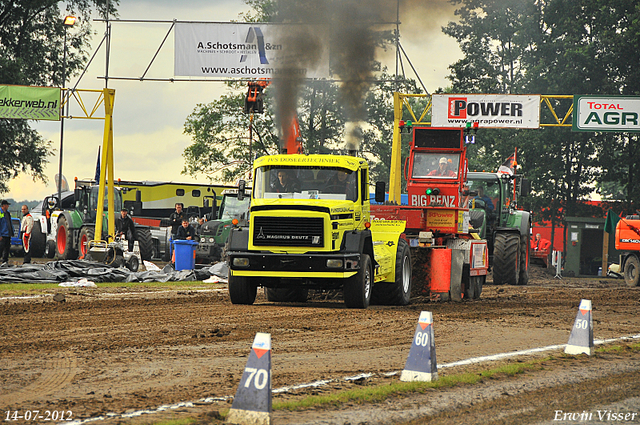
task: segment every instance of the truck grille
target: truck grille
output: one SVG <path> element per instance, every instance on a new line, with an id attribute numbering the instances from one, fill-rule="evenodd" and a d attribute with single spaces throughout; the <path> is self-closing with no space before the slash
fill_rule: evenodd
<path id="1" fill-rule="evenodd" d="M 324 247 L 323 218 L 291 217 L 254 217 L 253 245 L 258 246 L 279 246 L 314 247 Z"/>

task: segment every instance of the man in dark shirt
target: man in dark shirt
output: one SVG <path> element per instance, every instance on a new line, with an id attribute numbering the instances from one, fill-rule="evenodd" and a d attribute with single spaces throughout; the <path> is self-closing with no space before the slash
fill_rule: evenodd
<path id="1" fill-rule="evenodd" d="M 171 231 L 172 237 L 175 236 L 178 230 L 181 225 L 183 219 L 186 218 L 185 214 L 183 210 L 183 203 L 175 203 L 175 211 L 171 214 L 169 218 L 172 229 Z"/>
<path id="2" fill-rule="evenodd" d="M 128 214 L 128 210 L 124 207 L 121 211 L 121 217 L 116 220 L 117 236 L 123 236 L 127 239 L 129 252 L 133 252 L 134 244 L 135 239 L 136 235 L 134 222 Z"/>
<path id="3" fill-rule="evenodd" d="M 280 193 L 299 192 L 301 187 L 299 181 L 294 177 L 287 171 L 283 170 L 279 170 L 277 175 L 277 179 L 272 186 L 272 189 L 276 192 Z"/>
<path id="4" fill-rule="evenodd" d="M 195 230 L 189 223 L 188 219 L 184 218 L 182 221 L 181 225 L 178 229 L 174 239 L 179 240 L 195 240 L 196 234 Z"/>
<path id="5" fill-rule="evenodd" d="M 11 246 L 11 239 L 14 235 L 11 216 L 8 210 L 10 203 L 4 199 L 1 204 L 0 211 L 0 254 L 2 258 L 2 265 L 8 265 L 8 259 Z"/>

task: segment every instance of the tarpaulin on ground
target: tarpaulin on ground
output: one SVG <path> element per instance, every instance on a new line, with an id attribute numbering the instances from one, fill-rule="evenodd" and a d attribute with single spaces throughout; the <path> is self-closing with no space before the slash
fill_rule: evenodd
<path id="1" fill-rule="evenodd" d="M 27 264 L 19 266 L 8 266 L 0 267 L 0 283 L 49 283 L 64 282 L 84 278 L 94 282 L 157 282 L 180 281 L 200 281 L 208 279 L 213 273 L 218 274 L 218 268 L 206 267 L 201 269 L 176 271 L 170 266 L 166 266 L 163 270 L 132 272 L 125 268 L 118 268 L 96 262 L 84 260 L 62 260 L 41 264 Z"/>

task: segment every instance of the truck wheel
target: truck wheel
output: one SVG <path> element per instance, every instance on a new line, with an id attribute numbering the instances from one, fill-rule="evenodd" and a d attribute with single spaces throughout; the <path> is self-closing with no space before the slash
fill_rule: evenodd
<path id="1" fill-rule="evenodd" d="M 250 305 L 254 303 L 257 293 L 257 284 L 253 282 L 251 278 L 230 275 L 228 284 L 229 288 L 229 293 L 232 304 L 239 304 Z"/>
<path id="2" fill-rule="evenodd" d="M 629 286 L 634 287 L 640 285 L 640 263 L 638 259 L 635 255 L 630 255 L 627 260 L 624 267 L 624 277 L 625 283 Z"/>
<path id="3" fill-rule="evenodd" d="M 475 276 L 470 279 L 471 280 L 471 284 L 473 287 L 473 293 L 471 297 L 473 299 L 479 299 L 482 292 L 483 286 L 486 279 L 486 276 Z"/>
<path id="4" fill-rule="evenodd" d="M 529 278 L 529 255 L 528 255 L 530 243 L 529 234 L 521 236 L 520 247 L 520 259 L 521 259 L 518 285 L 527 285 Z"/>
<path id="5" fill-rule="evenodd" d="M 292 288 L 265 288 L 265 295 L 268 301 L 273 302 L 299 302 L 303 303 L 307 301 L 308 295 L 308 288 L 294 287 Z"/>
<path id="6" fill-rule="evenodd" d="M 519 278 L 520 254 L 520 235 L 513 233 L 497 233 L 495 237 L 494 246 L 494 253 L 493 276 L 494 284 L 500 285 L 505 284 L 517 285 Z"/>
<path id="7" fill-rule="evenodd" d="M 151 232 L 149 228 L 140 228 L 136 229 L 136 239 L 139 243 L 140 255 L 142 260 L 147 261 L 151 260 L 153 253 L 153 242 Z"/>
<path id="8" fill-rule="evenodd" d="M 344 300 L 347 308 L 366 308 L 369 306 L 371 297 L 373 282 L 373 270 L 370 257 L 366 254 L 361 254 L 360 269 L 358 273 L 352 277 L 348 278 L 345 283 L 343 288 Z"/>
<path id="9" fill-rule="evenodd" d="M 43 257 L 45 251 L 46 241 L 46 235 L 42 232 L 40 222 L 39 220 L 34 220 L 33 228 L 31 234 L 30 249 L 32 257 L 37 258 Z"/>
<path id="10" fill-rule="evenodd" d="M 387 283 L 379 283 L 373 286 L 371 298 L 371 304 L 386 305 L 407 305 L 410 301 L 412 274 L 410 249 L 405 239 L 399 239 L 396 257 L 395 268 L 395 283 L 391 284 Z"/>
<path id="11" fill-rule="evenodd" d="M 94 240 L 94 228 L 85 227 L 80 231 L 79 250 L 80 258 L 86 259 L 88 252 L 89 252 L 88 245 L 90 241 Z"/>
<path id="12" fill-rule="evenodd" d="M 55 256 L 56 252 L 56 245 L 55 241 L 51 240 L 47 240 L 45 247 L 44 257 L 52 259 Z"/>
<path id="13" fill-rule="evenodd" d="M 72 232 L 67 221 L 66 217 L 61 216 L 58 222 L 57 232 L 56 237 L 56 250 L 59 260 L 69 260 L 77 258 L 77 252 L 73 249 Z"/>

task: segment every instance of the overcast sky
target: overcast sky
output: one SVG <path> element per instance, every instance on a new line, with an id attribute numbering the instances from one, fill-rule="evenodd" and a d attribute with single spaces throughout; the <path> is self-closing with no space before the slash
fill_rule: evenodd
<path id="1" fill-rule="evenodd" d="M 198 103 L 210 103 L 226 90 L 222 82 L 142 82 L 111 79 L 108 86 L 116 90 L 113 120 L 114 138 L 115 177 L 125 180 L 141 180 L 209 183 L 203 175 L 196 179 L 180 174 L 184 166 L 183 151 L 191 142 L 189 137 L 183 134 L 183 126 L 186 118 Z M 456 42 L 441 32 L 441 27 L 455 19 L 452 7 L 444 0 L 400 0 L 401 42 L 429 92 L 449 85 L 446 77 L 449 73 L 447 67 L 462 56 Z M 121 0 L 118 18 L 137 20 L 180 20 L 225 22 L 239 19 L 239 13 L 249 11 L 243 0 L 195 0 L 176 2 L 172 0 Z M 109 73 L 109 77 L 141 77 L 170 27 L 170 23 L 113 23 Z M 67 119 L 64 126 L 63 173 L 73 188 L 73 178 L 90 178 L 94 175 L 98 148 L 102 143 L 104 120 Z M 55 151 L 45 170 L 50 183 L 33 182 L 28 176 L 21 176 L 9 183 L 10 192 L 3 196 L 17 201 L 40 199 L 57 191 L 53 177 L 58 172 L 60 136 L 60 122 L 39 122 L 34 125 L 45 139 L 51 141 Z M 173 33 L 171 33 L 147 74 L 148 78 L 173 78 Z M 105 53 L 102 47 L 77 88 L 86 89 L 104 89 L 104 80 L 99 78 L 105 75 Z M 96 33 L 90 54 L 94 53 L 104 33 L 104 23 L 93 22 Z M 395 68 L 394 52 L 381 53 L 378 58 L 393 72 Z M 79 111 L 72 102 L 70 115 L 79 115 Z M 404 69 L 409 77 L 414 77 L 407 62 Z M 75 86 L 78 76 L 71 79 L 70 86 Z M 394 21 L 396 16 L 389 16 L 388 21 Z"/>

